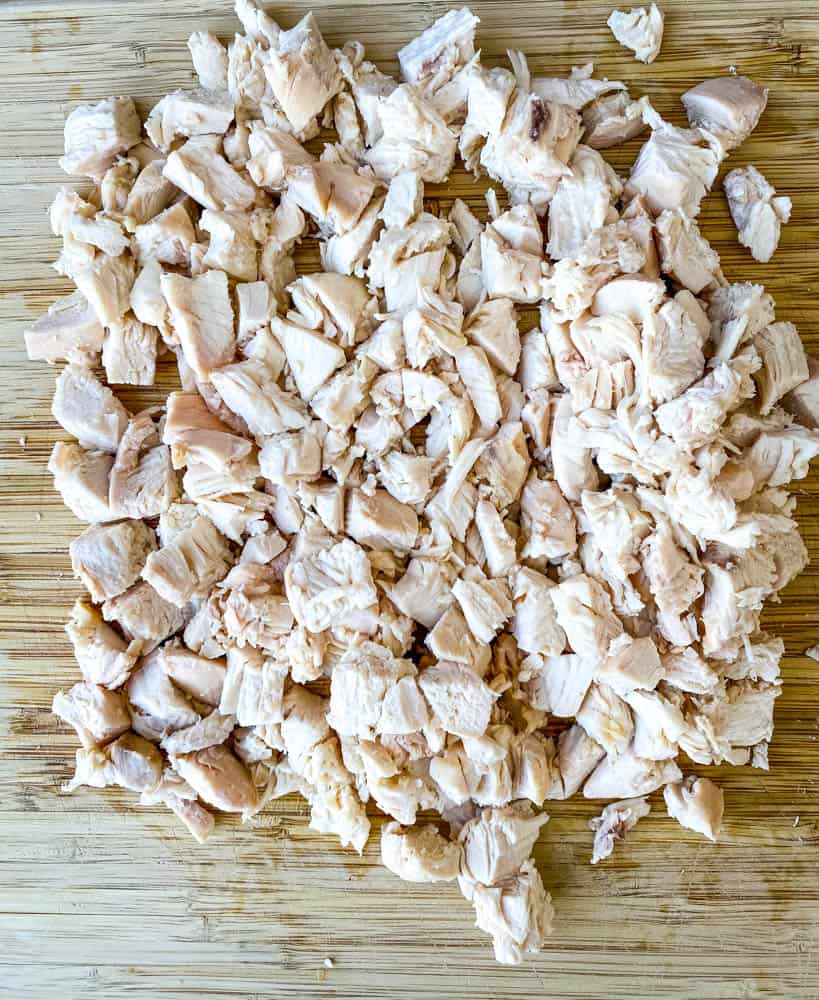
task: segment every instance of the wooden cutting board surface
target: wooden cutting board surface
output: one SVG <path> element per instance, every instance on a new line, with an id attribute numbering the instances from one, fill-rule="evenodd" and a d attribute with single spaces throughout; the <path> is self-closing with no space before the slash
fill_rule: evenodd
<path id="1" fill-rule="evenodd" d="M 609 862 L 590 867 L 592 805 L 582 800 L 547 805 L 552 818 L 537 848 L 537 862 L 557 907 L 556 930 L 544 953 L 517 969 L 498 966 L 455 885 L 412 886 L 380 867 L 376 834 L 360 859 L 309 829 L 306 805 L 294 796 L 277 803 L 251 827 L 223 817 L 207 846 L 197 846 L 168 811 L 131 808 L 131 796 L 114 790 L 61 796 L 58 786 L 71 774 L 75 739 L 48 712 L 52 694 L 78 677 L 62 625 L 79 586 L 71 574 L 66 545 L 80 529 L 54 492 L 45 462 L 58 433 L 49 411 L 55 371 L 25 359 L 21 329 L 70 286 L 49 267 L 59 251 L 45 214 L 58 185 L 69 182 L 57 166 L 64 116 L 77 102 L 130 93 L 144 113 L 161 94 L 194 81 L 185 42 L 191 30 L 208 27 L 227 40 L 238 27 L 227 3 L 169 0 L 6 2 L 0 8 L 0 803 L 0 994 L 14 998 L 147 998 L 376 997 L 396 1000 L 661 997 L 695 1000 L 819 997 L 819 665 L 802 654 L 819 639 L 819 476 L 799 483 L 799 516 L 814 563 L 767 614 L 768 628 L 785 639 L 784 692 L 778 702 L 770 771 L 707 767 L 725 788 L 727 816 L 722 842 L 714 847 L 665 817 L 662 801 Z M 503 2 L 474 3 L 485 61 L 499 64 L 509 46 L 526 50 L 534 73 L 566 74 L 572 65 L 595 61 L 598 75 L 625 80 L 680 124 L 679 93 L 707 76 L 726 73 L 731 66 L 771 88 L 769 107 L 756 133 L 730 160 L 731 165 L 754 163 L 795 206 L 774 264 L 759 266 L 739 247 L 719 189 L 707 199 L 701 221 L 731 280 L 763 281 L 776 298 L 778 318 L 797 323 L 810 350 L 819 351 L 819 6 L 818 0 L 665 0 L 666 34 L 659 61 L 646 68 L 617 46 L 606 27 L 608 2 Z M 395 51 L 446 9 L 446 4 L 387 2 L 313 4 L 330 44 L 358 37 L 384 69 L 395 70 Z M 481 207 L 484 187 L 459 174 L 448 188 L 426 192 L 444 209 L 456 193 Z M 270 11 L 288 27 L 309 8 L 296 2 Z M 122 393 L 131 409 L 153 398 L 149 391 Z M 638 143 L 610 157 L 625 170 Z"/>

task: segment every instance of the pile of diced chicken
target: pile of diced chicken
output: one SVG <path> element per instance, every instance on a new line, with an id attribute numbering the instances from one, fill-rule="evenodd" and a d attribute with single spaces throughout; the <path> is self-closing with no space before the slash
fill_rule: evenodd
<path id="1" fill-rule="evenodd" d="M 540 949 L 551 926 L 551 904 L 531 857 L 548 798 L 614 800 L 593 823 L 595 862 L 649 809 L 644 796 L 663 787 L 668 812 L 684 826 L 716 839 L 724 805 L 716 784 L 683 774 L 677 761 L 766 765 L 783 642 L 759 630 L 761 608 L 806 565 L 788 486 L 819 452 L 817 369 L 760 285 L 728 283 L 695 218 L 723 159 L 753 130 L 767 94 L 744 77 L 709 80 L 682 96 L 691 127 L 673 127 L 618 82 L 595 79 L 588 65 L 565 79 L 531 77 L 523 53 L 510 52 L 512 70 L 483 67 L 473 45 L 477 17 L 452 10 L 400 52 L 401 83 L 377 70 L 356 41 L 331 51 L 311 14 L 286 32 L 250 0 L 236 0 L 243 31 L 227 48 L 205 31 L 188 42 L 201 87 L 168 94 L 143 123 L 127 97 L 78 108 L 66 120 L 64 170 L 97 183 L 88 199 L 62 189 L 50 214 L 65 247 L 55 267 L 77 285 L 25 333 L 31 358 L 68 362 L 58 376 L 52 413 L 73 440 L 56 444 L 48 466 L 67 505 L 88 526 L 70 546 L 73 569 L 88 589 L 66 625 L 83 679 L 54 698 L 54 710 L 82 741 L 70 787 L 118 785 L 172 809 L 200 842 L 212 831 L 215 810 L 250 818 L 275 798 L 297 790 L 311 803 L 311 825 L 361 852 L 370 832 L 368 801 L 389 817 L 380 842 L 384 863 L 405 880 L 456 880 L 503 963 Z M 424 183 L 445 181 L 457 157 L 509 193 L 506 211 L 492 190 L 485 224 L 459 199 L 445 218 L 423 210 Z M 181 385 L 161 407 L 131 414 L 93 369 L 100 359 L 109 384 L 152 385 L 160 356 L 176 357 Z M 620 178 L 597 151 L 651 129 L 628 178 Z M 323 270 L 296 275 L 294 247 L 317 238 Z M 336 131 L 317 156 L 304 147 L 323 125 Z M 420 810 L 436 810 L 442 821 L 415 823 Z M 760 183 L 750 174 L 742 190 L 751 201 Z"/>

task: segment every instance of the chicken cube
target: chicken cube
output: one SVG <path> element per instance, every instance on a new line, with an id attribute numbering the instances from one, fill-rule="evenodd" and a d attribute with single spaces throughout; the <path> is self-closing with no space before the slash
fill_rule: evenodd
<path id="1" fill-rule="evenodd" d="M 663 14 L 654 2 L 648 10 L 642 7 L 633 9 L 627 12 L 616 10 L 609 16 L 607 23 L 618 42 L 623 46 L 632 50 L 638 60 L 644 63 L 652 63 L 659 53 L 662 41 L 664 22 Z"/>
<path id="2" fill-rule="evenodd" d="M 731 214 L 738 231 L 740 244 L 750 249 L 752 255 L 757 261 L 765 263 L 771 259 L 779 243 L 782 224 L 789 222 L 792 206 L 791 198 L 776 195 L 775 190 L 756 168 L 750 166 L 733 170 L 726 175 L 723 183 Z"/>
<path id="3" fill-rule="evenodd" d="M 69 114 L 65 124 L 65 151 L 59 165 L 68 174 L 89 176 L 98 181 L 121 153 L 126 152 L 141 140 L 141 123 L 131 98 L 112 97 L 91 105 L 81 105 Z"/>
<path id="4" fill-rule="evenodd" d="M 711 841 L 716 841 L 721 828 L 724 808 L 723 791 L 708 778 L 697 778 L 691 776 L 681 781 L 666 785 L 663 792 L 668 813 L 684 827 L 701 833 Z"/>
<path id="5" fill-rule="evenodd" d="M 115 453 L 128 423 L 127 410 L 108 387 L 98 381 L 90 371 L 75 365 L 67 365 L 57 379 L 52 408 L 54 417 L 66 431 L 76 437 L 83 448 Z"/>

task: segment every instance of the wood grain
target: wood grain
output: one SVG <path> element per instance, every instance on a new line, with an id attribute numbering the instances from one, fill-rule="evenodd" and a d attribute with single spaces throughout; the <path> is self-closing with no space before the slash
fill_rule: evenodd
<path id="1" fill-rule="evenodd" d="M 48 712 L 53 691 L 77 676 L 62 624 L 78 589 L 65 550 L 78 525 L 56 496 L 44 464 L 57 434 L 49 413 L 54 371 L 25 359 L 20 330 L 68 286 L 49 268 L 59 249 L 47 226 L 46 209 L 64 178 L 57 165 L 64 115 L 77 101 L 131 93 L 146 111 L 157 97 L 193 79 L 184 39 L 205 24 L 228 39 L 237 27 L 228 5 L 190 0 L 7 0 L 0 8 L 0 323 L 3 378 L 0 401 L 0 856 L 0 993 L 18 1000 L 230 997 L 424 998 L 578 997 L 611 999 L 641 996 L 705 1000 L 819 997 L 819 769 L 819 667 L 801 653 L 819 639 L 819 569 L 810 567 L 767 614 L 768 627 L 786 641 L 785 691 L 778 704 L 770 772 L 712 767 L 726 791 L 727 827 L 720 846 L 709 845 L 665 818 L 661 802 L 610 862 L 589 866 L 591 806 L 581 800 L 555 804 L 536 858 L 558 909 L 556 932 L 544 953 L 518 970 L 495 966 L 487 939 L 473 928 L 469 909 L 452 885 L 417 887 L 400 882 L 379 866 L 376 836 L 360 859 L 308 829 L 305 805 L 295 797 L 278 803 L 249 829 L 225 817 L 208 845 L 198 848 L 166 811 L 131 808 L 131 797 L 115 791 L 62 796 L 57 788 L 71 771 L 74 741 Z M 771 88 L 770 105 L 757 132 L 729 162 L 754 164 L 794 200 L 794 215 L 773 265 L 760 267 L 738 245 L 721 194 L 707 199 L 701 225 L 720 253 L 729 278 L 764 281 L 777 300 L 779 318 L 797 322 L 809 347 L 819 352 L 819 2 L 664 0 L 668 26 L 660 59 L 645 68 L 615 44 L 604 24 L 612 5 L 594 0 L 476 2 L 484 59 L 500 63 L 508 46 L 525 48 L 535 72 L 562 72 L 593 59 L 601 75 L 625 79 L 680 123 L 678 96 L 688 86 L 733 66 Z M 358 36 L 385 69 L 395 69 L 395 50 L 447 8 L 443 3 L 314 3 L 330 43 Z M 800 485 L 800 521 L 815 562 L 819 556 L 819 478 L 814 474 Z M 459 173 L 447 190 L 427 191 L 443 207 L 456 193 L 481 206 L 484 187 Z M 289 27 L 308 7 L 294 3 L 271 12 Z M 636 143 L 610 157 L 623 170 L 633 158 Z M 151 397 L 145 392 L 128 394 L 127 404 Z"/>

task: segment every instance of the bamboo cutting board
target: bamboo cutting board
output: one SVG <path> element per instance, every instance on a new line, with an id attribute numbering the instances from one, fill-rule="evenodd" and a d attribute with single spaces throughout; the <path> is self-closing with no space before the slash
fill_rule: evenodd
<path id="1" fill-rule="evenodd" d="M 550 997 L 808 1000 L 819 997 L 819 665 L 801 654 L 819 639 L 819 476 L 798 484 L 801 523 L 814 563 L 767 615 L 768 628 L 787 642 L 784 693 L 778 702 L 769 771 L 709 767 L 725 789 L 727 820 L 721 844 L 713 846 L 666 819 L 661 800 L 609 862 L 589 866 L 591 803 L 547 803 L 552 817 L 535 855 L 557 909 L 556 930 L 544 953 L 516 970 L 494 964 L 489 940 L 472 926 L 471 910 L 453 885 L 412 886 L 379 867 L 377 829 L 361 859 L 308 829 L 306 806 L 296 797 L 278 802 L 249 829 L 225 816 L 207 845 L 197 846 L 168 811 L 130 808 L 130 795 L 112 790 L 61 796 L 58 786 L 71 774 L 75 740 L 48 712 L 53 691 L 78 677 L 62 625 L 79 587 L 71 575 L 66 545 L 80 529 L 54 493 L 45 463 L 57 433 L 49 413 L 54 371 L 26 360 L 21 329 L 69 287 L 48 266 L 59 250 L 45 212 L 64 176 L 57 166 L 64 116 L 77 102 L 130 93 L 145 113 L 157 97 L 194 80 L 184 40 L 193 29 L 207 27 L 228 40 L 238 26 L 227 4 L 197 0 L 8 0 L 0 6 L 0 539 L 0 863 L 0 993 L 16 1000 L 160 998 L 371 997 L 417 1000 Z M 616 45 L 604 24 L 612 5 L 594 0 L 476 2 L 484 60 L 498 63 L 508 47 L 525 49 L 534 73 L 567 73 L 572 65 L 595 61 L 598 74 L 631 82 L 633 94 L 647 93 L 662 113 L 682 123 L 678 94 L 705 77 L 736 69 L 771 88 L 770 104 L 755 135 L 730 159 L 731 166 L 753 162 L 795 205 L 774 265 L 757 265 L 737 243 L 721 193 L 710 195 L 700 220 L 730 279 L 763 281 L 776 298 L 778 319 L 795 321 L 813 354 L 819 351 L 819 13 L 818 0 L 665 0 L 666 34 L 659 61 L 645 68 Z M 313 6 L 330 44 L 358 37 L 384 69 L 395 71 L 395 50 L 447 9 L 445 4 L 316 2 Z M 444 210 L 456 193 L 481 207 L 484 187 L 459 174 L 447 190 L 429 189 L 427 195 Z M 287 27 L 309 8 L 300 2 L 270 10 Z M 634 142 L 610 158 L 625 170 L 638 145 Z M 122 394 L 130 409 L 153 398 L 149 390 Z"/>

